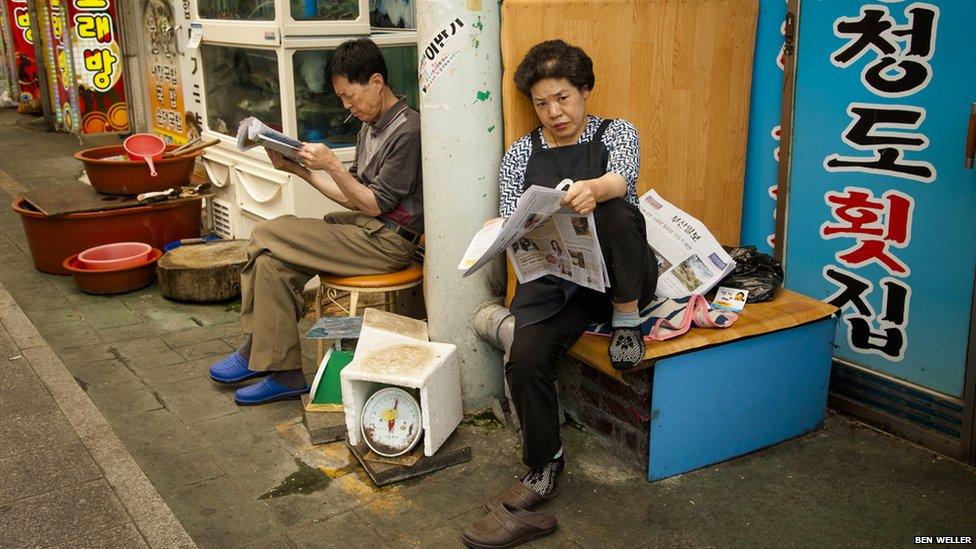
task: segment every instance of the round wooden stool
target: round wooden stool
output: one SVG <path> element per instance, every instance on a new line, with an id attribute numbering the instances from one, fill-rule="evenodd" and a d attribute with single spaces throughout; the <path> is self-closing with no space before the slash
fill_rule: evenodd
<path id="1" fill-rule="evenodd" d="M 395 313 L 396 305 L 396 292 L 420 285 L 423 281 L 423 268 L 420 263 L 412 262 L 410 266 L 400 271 L 382 274 L 343 277 L 326 274 L 319 274 L 320 284 L 315 296 L 315 305 L 316 319 L 321 318 L 325 300 L 330 301 L 346 312 L 351 317 L 356 316 L 360 293 L 384 293 L 384 304 L 387 311 Z M 337 302 L 337 298 L 340 292 L 349 292 L 350 300 L 348 309 Z M 321 363 L 325 349 L 324 340 L 317 340 L 317 362 Z"/>

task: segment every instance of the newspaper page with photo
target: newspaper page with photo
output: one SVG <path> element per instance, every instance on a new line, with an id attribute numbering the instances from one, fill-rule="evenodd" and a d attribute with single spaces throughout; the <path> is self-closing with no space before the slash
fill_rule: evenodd
<path id="1" fill-rule="evenodd" d="M 675 299 L 707 292 L 735 268 L 735 262 L 700 221 L 663 199 L 652 189 L 640 198 L 639 207 L 647 222 L 647 239 L 656 255 L 659 274 L 657 292 L 658 296 Z"/>
<path id="2" fill-rule="evenodd" d="M 469 245 L 458 267 L 467 277 L 505 249 L 520 282 L 525 283 L 547 275 L 553 275 L 602 292 L 609 286 L 609 278 L 596 234 L 595 224 L 592 214 L 582 215 L 563 207 L 560 202 L 565 192 L 533 185 L 523 194 L 513 215 L 505 220 L 497 220 L 477 233 Z"/>

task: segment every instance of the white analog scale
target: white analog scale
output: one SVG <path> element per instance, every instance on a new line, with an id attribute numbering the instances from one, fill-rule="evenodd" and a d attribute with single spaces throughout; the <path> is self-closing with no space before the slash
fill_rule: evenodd
<path id="1" fill-rule="evenodd" d="M 361 413 L 361 429 L 363 437 L 368 447 L 377 454 L 384 457 L 397 457 L 409 452 L 421 440 L 422 428 L 421 409 L 417 400 L 410 392 L 398 387 L 386 387 L 372 394 L 366 402 Z"/>

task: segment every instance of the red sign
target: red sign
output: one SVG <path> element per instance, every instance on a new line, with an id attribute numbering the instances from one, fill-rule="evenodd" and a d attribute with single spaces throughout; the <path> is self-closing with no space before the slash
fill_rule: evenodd
<path id="1" fill-rule="evenodd" d="M 122 54 L 118 36 L 116 5 L 110 0 L 62 0 L 66 3 L 73 55 L 73 63 L 78 83 L 78 97 L 81 120 L 81 134 L 124 131 L 129 129 L 128 114 L 122 77 Z"/>
<path id="2" fill-rule="evenodd" d="M 20 95 L 19 99 L 20 105 L 19 110 L 29 112 L 36 112 L 40 110 L 40 89 L 38 83 L 38 70 L 35 57 L 29 12 L 26 0 L 7 0 L 7 10 L 10 15 L 12 28 L 13 49 Z"/>

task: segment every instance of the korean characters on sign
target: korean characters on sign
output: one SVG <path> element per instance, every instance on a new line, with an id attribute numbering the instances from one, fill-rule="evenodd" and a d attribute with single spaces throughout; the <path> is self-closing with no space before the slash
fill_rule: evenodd
<path id="1" fill-rule="evenodd" d="M 913 214 L 916 207 L 911 186 L 935 183 L 938 172 L 922 153 L 930 143 L 925 131 L 926 108 L 912 104 L 912 97 L 927 86 L 933 76 L 931 61 L 936 49 L 939 9 L 932 4 L 917 2 L 907 5 L 870 4 L 861 6 L 858 15 L 838 17 L 833 24 L 833 34 L 844 43 L 831 54 L 831 63 L 840 70 L 851 71 L 861 64 L 860 83 L 877 101 L 849 103 L 846 110 L 850 123 L 840 131 L 841 142 L 848 147 L 825 156 L 823 166 L 829 176 L 823 197 L 831 216 L 819 228 L 820 238 L 837 244 L 836 265 L 826 265 L 822 271 L 823 278 L 837 289 L 825 300 L 843 309 L 850 348 L 856 352 L 877 355 L 891 361 L 903 360 L 909 342 L 906 336 L 912 291 L 910 281 L 911 267 L 899 257 L 899 251 L 911 245 Z M 886 190 L 879 191 L 842 184 L 844 173 L 872 174 Z M 881 309 L 876 311 L 867 298 L 874 292 L 880 292 Z M 873 281 L 865 268 L 881 268 L 882 278 Z"/>
<path id="2" fill-rule="evenodd" d="M 182 98 L 179 93 L 180 82 L 178 68 L 171 64 L 153 63 L 150 68 L 151 83 L 153 81 L 153 104 L 155 128 L 168 134 L 175 133 L 179 138 L 183 138 L 184 130 L 182 108 Z"/>
<path id="3" fill-rule="evenodd" d="M 83 70 L 79 71 L 85 86 L 99 92 L 106 92 L 112 89 L 121 77 L 120 52 L 114 31 L 114 23 L 108 0 L 71 0 L 72 8 L 72 27 L 77 49 L 81 52 L 81 57 Z"/>

